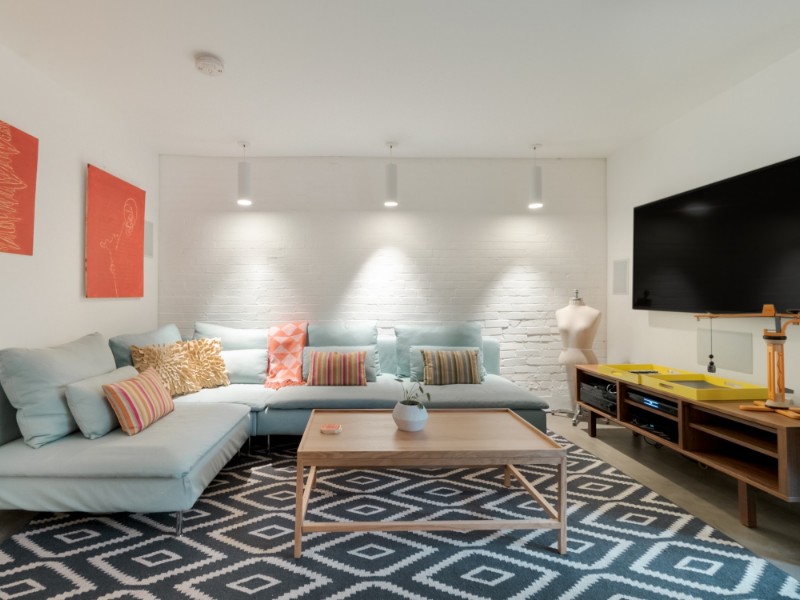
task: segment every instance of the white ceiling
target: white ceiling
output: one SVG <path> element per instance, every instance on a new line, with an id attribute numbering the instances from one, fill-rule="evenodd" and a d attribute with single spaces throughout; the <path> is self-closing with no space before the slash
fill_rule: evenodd
<path id="1" fill-rule="evenodd" d="M 0 42 L 92 105 L 132 124 L 163 154 L 239 156 L 238 139 L 251 142 L 250 156 L 386 156 L 386 140 L 398 140 L 397 157 L 531 157 L 530 144 L 542 142 L 541 157 L 606 157 L 612 150 L 665 124 L 800 47 L 800 1 L 789 0 L 0 0 Z M 194 55 L 204 50 L 220 56 L 226 65 L 224 75 L 211 78 L 194 69 Z"/>

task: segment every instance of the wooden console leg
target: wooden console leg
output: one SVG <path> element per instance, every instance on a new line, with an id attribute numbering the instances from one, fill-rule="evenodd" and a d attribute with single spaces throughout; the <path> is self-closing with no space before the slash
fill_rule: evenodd
<path id="1" fill-rule="evenodd" d="M 588 432 L 591 437 L 596 437 L 597 431 L 597 414 L 593 411 L 589 411 L 589 428 Z"/>
<path id="2" fill-rule="evenodd" d="M 755 489 L 742 481 L 738 481 L 738 498 L 740 522 L 747 527 L 757 527 L 756 499 L 755 494 Z"/>

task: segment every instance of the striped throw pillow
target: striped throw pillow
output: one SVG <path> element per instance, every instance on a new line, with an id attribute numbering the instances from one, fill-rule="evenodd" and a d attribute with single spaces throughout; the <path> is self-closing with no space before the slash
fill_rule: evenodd
<path id="1" fill-rule="evenodd" d="M 310 356 L 310 363 L 307 384 L 311 386 L 366 386 L 366 351 L 348 352 L 341 352 L 311 351 Z"/>
<path id="2" fill-rule="evenodd" d="M 477 384 L 481 382 L 478 360 L 478 349 L 471 350 L 449 351 L 422 350 L 424 381 L 425 385 Z"/>
<path id="3" fill-rule="evenodd" d="M 174 410 L 174 404 L 171 396 L 164 383 L 156 370 L 151 368 L 133 378 L 118 383 L 102 385 L 105 395 L 119 422 L 122 429 L 129 435 L 134 435 L 140 432 L 167 414 Z"/>

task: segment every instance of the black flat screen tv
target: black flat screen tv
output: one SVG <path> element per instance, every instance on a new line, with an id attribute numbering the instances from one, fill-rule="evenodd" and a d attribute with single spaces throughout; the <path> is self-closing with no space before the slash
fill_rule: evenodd
<path id="1" fill-rule="evenodd" d="M 800 308 L 800 156 L 637 207 L 634 211 L 632 304 L 634 309 L 682 312 L 717 312 L 721 313 L 760 312 L 763 304 L 773 304 L 779 312 Z"/>

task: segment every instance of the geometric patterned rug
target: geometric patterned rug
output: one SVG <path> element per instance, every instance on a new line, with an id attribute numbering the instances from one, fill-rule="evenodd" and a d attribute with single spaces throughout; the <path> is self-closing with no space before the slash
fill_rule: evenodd
<path id="1" fill-rule="evenodd" d="M 0 545 L 0 599 L 80 598 L 123 599 L 314 599 L 383 600 L 456 598 L 460 599 L 619 600 L 800 599 L 800 584 L 781 570 L 582 449 L 554 435 L 568 450 L 568 555 L 557 554 L 555 530 L 449 532 L 445 531 L 317 533 L 304 535 L 302 559 L 293 559 L 295 469 L 293 449 L 240 455 L 228 464 L 191 511 L 185 512 L 183 536 L 174 537 L 174 514 L 41 514 L 27 528 Z M 501 468 L 451 469 L 322 470 L 308 509 L 309 520 L 387 520 L 487 518 L 534 518 L 545 513 L 519 485 L 504 489 Z M 527 477 L 551 502 L 555 502 L 556 476 L 555 466 L 520 467 Z"/>

